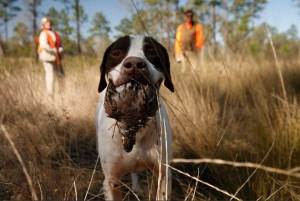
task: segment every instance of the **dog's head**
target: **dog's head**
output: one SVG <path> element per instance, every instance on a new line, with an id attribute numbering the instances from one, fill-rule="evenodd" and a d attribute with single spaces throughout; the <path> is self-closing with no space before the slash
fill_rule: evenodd
<path id="1" fill-rule="evenodd" d="M 155 116 L 159 106 L 157 97 L 160 86 L 163 81 L 166 87 L 173 92 L 174 88 L 171 79 L 169 58 L 166 49 L 153 38 L 144 36 L 125 36 L 112 43 L 105 51 L 101 66 L 101 76 L 98 91 L 101 92 L 107 87 L 104 104 L 105 110 L 108 117 L 116 119 L 119 130 L 122 136 L 122 142 L 125 151 L 130 152 L 135 144 L 135 138 L 137 131 L 141 128 L 146 126 L 149 119 Z"/>
<path id="2" fill-rule="evenodd" d="M 164 84 L 170 91 L 174 92 L 173 84 L 171 79 L 169 58 L 166 49 L 159 43 L 151 37 L 136 35 L 132 36 L 125 36 L 120 38 L 110 45 L 106 50 L 100 67 L 101 75 L 98 91 L 101 92 L 106 88 L 108 82 L 117 88 L 131 81 L 135 81 L 144 84 L 149 83 L 158 89 L 164 79 Z"/>

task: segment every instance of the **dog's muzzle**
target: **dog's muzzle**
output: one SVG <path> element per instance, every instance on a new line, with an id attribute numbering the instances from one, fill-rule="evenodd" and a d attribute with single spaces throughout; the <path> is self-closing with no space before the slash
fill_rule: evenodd
<path id="1" fill-rule="evenodd" d="M 142 59 L 137 59 L 134 57 L 126 61 L 123 62 L 124 73 L 123 75 L 116 84 L 110 81 L 107 87 L 104 106 L 106 112 L 110 118 L 116 119 L 116 125 L 119 129 L 121 136 L 121 140 L 123 144 L 123 147 L 126 152 L 130 152 L 133 148 L 137 131 L 141 128 L 146 126 L 149 119 L 155 115 L 157 110 L 158 110 L 157 89 L 149 80 L 147 76 L 146 64 Z"/>

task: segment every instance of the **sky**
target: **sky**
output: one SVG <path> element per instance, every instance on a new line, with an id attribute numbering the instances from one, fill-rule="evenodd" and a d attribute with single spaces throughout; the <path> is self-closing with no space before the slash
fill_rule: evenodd
<path id="1" fill-rule="evenodd" d="M 287 30 L 293 23 L 298 28 L 298 32 L 300 32 L 300 8 L 296 7 L 294 0 L 268 0 L 268 3 L 265 8 L 261 13 L 261 18 L 256 20 L 256 24 L 261 24 L 259 23 L 265 22 L 277 28 L 279 32 L 283 32 Z M 82 28 L 83 36 L 87 35 L 87 30 L 88 30 L 94 15 L 97 12 L 102 11 L 107 20 L 108 20 L 112 30 L 110 36 L 111 40 L 112 38 L 119 33 L 113 28 L 119 24 L 121 19 L 127 17 L 131 16 L 130 10 L 119 0 L 80 0 L 88 16 L 88 22 L 84 24 Z M 54 6 L 58 10 L 64 7 L 57 1 L 51 0 L 42 0 L 42 4 L 38 8 L 41 12 L 41 13 L 38 19 L 40 20 L 48 11 L 50 7 Z M 28 20 L 24 13 L 21 13 L 11 21 L 9 33 L 10 37 L 12 34 L 12 28 L 19 22 L 23 22 L 28 23 Z M 186 0 L 180 0 L 179 6 L 185 5 Z M 19 3 L 20 8 L 24 8 L 23 4 Z M 0 33 L 4 31 L 2 26 L 0 29 Z M 122 0 L 125 1 L 131 2 L 131 0 Z M 3 33 L 1 34 L 3 37 Z"/>

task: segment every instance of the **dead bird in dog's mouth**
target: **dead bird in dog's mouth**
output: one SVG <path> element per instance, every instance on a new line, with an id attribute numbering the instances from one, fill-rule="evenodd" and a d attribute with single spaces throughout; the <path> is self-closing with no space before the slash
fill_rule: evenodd
<path id="1" fill-rule="evenodd" d="M 146 126 L 149 119 L 155 115 L 158 109 L 157 90 L 154 86 L 149 83 L 145 84 L 142 84 L 135 81 L 131 81 L 120 85 L 122 86 L 116 87 L 110 83 L 108 85 L 107 92 L 105 96 L 105 105 L 104 103 L 105 110 L 109 117 L 116 119 L 116 126 L 118 126 L 120 134 L 122 135 L 121 139 L 123 147 L 126 152 L 130 152 L 132 149 L 135 143 L 136 134 L 139 129 Z"/>

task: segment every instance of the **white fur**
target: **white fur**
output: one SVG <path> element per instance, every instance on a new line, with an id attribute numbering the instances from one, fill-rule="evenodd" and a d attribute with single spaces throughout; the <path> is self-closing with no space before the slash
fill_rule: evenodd
<path id="1" fill-rule="evenodd" d="M 160 80 L 164 78 L 164 75 L 160 72 L 156 70 L 152 63 L 149 62 L 143 52 L 143 42 L 144 36 L 138 35 L 133 35 L 135 36 L 130 36 L 131 42 L 131 46 L 127 55 L 120 64 L 117 65 L 108 75 L 108 80 L 111 79 L 115 84 L 116 80 L 120 77 L 120 72 L 122 72 L 121 70 L 123 61 L 127 58 L 132 56 L 137 57 L 139 57 L 145 60 L 147 64 L 149 72 L 151 76 L 150 78 L 152 82 L 154 85 Z"/>
<path id="2" fill-rule="evenodd" d="M 136 135 L 136 142 L 131 152 L 128 153 L 124 151 L 118 128 L 116 126 L 116 120 L 108 117 L 105 111 L 104 104 L 106 89 L 102 91 L 100 100 L 97 107 L 95 119 L 97 138 L 97 147 L 101 161 L 102 170 L 105 176 L 103 184 L 107 200 L 122 200 L 122 196 L 119 188 L 117 187 L 121 186 L 120 181 L 125 174 L 130 173 L 134 173 L 142 171 L 148 168 L 152 170 L 157 177 L 159 181 L 158 187 L 157 200 L 167 200 L 169 195 L 171 194 L 171 171 L 164 164 L 169 164 L 172 157 L 172 137 L 170 125 L 167 113 L 161 97 L 158 98 L 159 108 L 154 118 L 153 118 L 148 122 L 146 127 L 139 130 Z M 148 62 L 142 50 L 142 36 L 135 36 L 131 38 L 131 46 L 127 56 L 137 56 L 146 60 L 153 82 L 158 81 L 163 75 L 154 68 L 152 64 Z M 132 174 L 133 190 L 139 193 L 143 193 L 143 188 L 139 185 L 137 175 Z M 109 75 L 111 79 L 117 79 L 119 75 L 118 72 L 118 68 L 121 68 L 122 61 Z"/>

